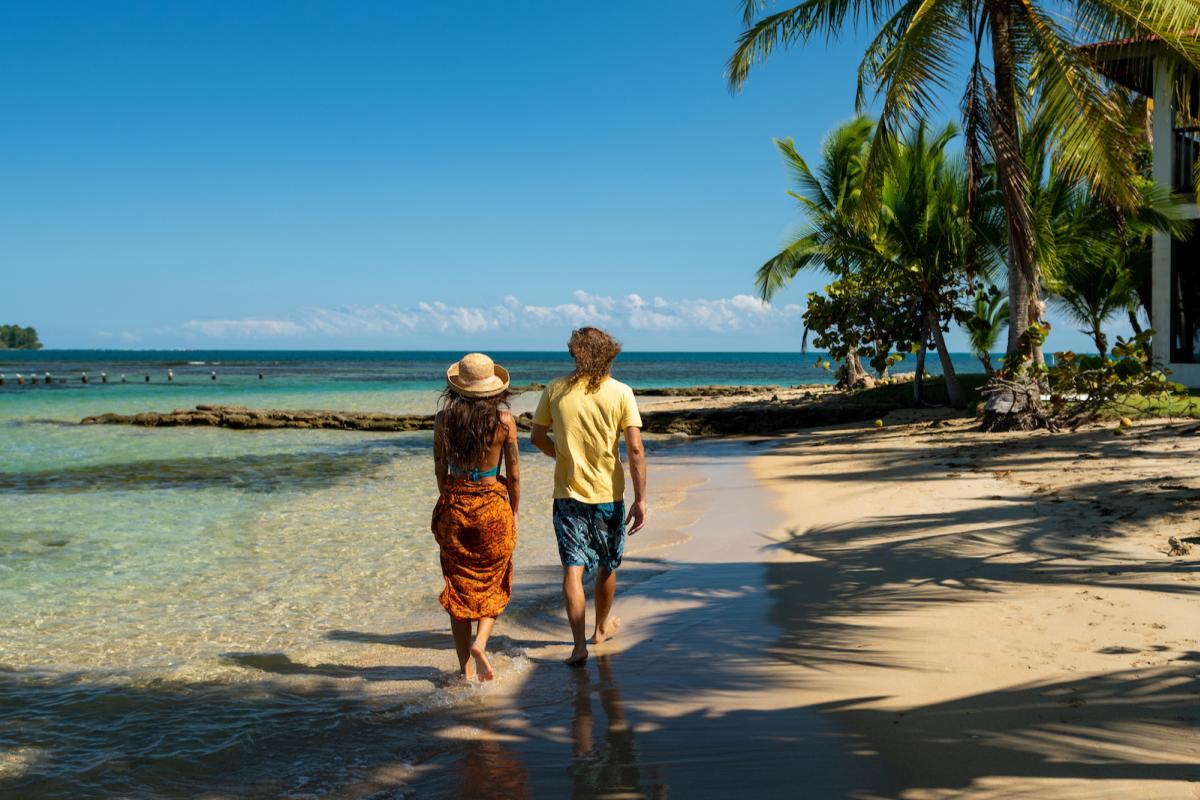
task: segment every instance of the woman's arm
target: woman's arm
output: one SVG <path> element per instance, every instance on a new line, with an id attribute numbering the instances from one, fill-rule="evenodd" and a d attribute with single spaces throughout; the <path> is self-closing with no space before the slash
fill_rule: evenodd
<path id="1" fill-rule="evenodd" d="M 518 433 L 515 421 L 511 415 L 506 415 L 506 423 L 507 433 L 503 448 L 502 454 L 506 472 L 509 500 L 514 516 L 518 513 L 520 498 L 520 476 L 518 438 Z"/>
<path id="2" fill-rule="evenodd" d="M 435 417 L 434 442 L 433 446 L 434 456 L 434 468 L 439 494 L 444 490 L 448 470 L 442 446 L 443 413 L 439 411 Z"/>

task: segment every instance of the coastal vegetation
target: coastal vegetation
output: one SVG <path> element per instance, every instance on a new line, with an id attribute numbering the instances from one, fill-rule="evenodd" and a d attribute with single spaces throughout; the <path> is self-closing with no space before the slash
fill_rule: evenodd
<path id="1" fill-rule="evenodd" d="M 1200 40 L 1194 35 L 1195 5 L 1187 0 L 1071 0 L 1051 8 L 1046 3 L 1012 0 L 910 0 L 894 3 L 877 0 L 810 0 L 778 10 L 765 0 L 741 0 L 745 28 L 727 65 L 730 88 L 740 89 L 754 67 L 778 49 L 803 44 L 818 36 L 834 39 L 854 24 L 873 35 L 859 66 L 857 103 L 864 108 L 873 95 L 879 102 L 878 119 L 865 159 L 863 189 L 858 203 L 860 215 L 868 219 L 878 211 L 882 183 L 894 140 L 938 103 L 938 94 L 957 85 L 961 90 L 965 161 L 966 207 L 970 217 L 989 177 L 1004 213 L 1007 238 L 1005 259 L 1010 320 L 1006 352 L 1009 360 L 1040 359 L 1040 350 L 1021 351 L 1032 339 L 1022 335 L 1031 324 L 1043 324 L 1043 269 L 1034 200 L 1036 180 L 1024 156 L 1026 110 L 1037 109 L 1047 153 L 1053 153 L 1058 168 L 1069 180 L 1083 180 L 1117 215 L 1127 215 L 1140 199 L 1135 187 L 1137 140 L 1129 128 L 1117 94 L 1109 91 L 1083 43 L 1152 35 L 1179 62 L 1200 68 Z M 963 50 L 969 53 L 965 72 L 958 67 Z"/>
<path id="2" fill-rule="evenodd" d="M 804 269 L 819 268 L 832 278 L 823 291 L 809 294 L 805 336 L 842 363 L 842 384 L 864 386 L 864 359 L 881 375 L 909 353 L 916 357 L 913 404 L 927 403 L 922 381 L 927 350 L 933 348 L 942 363 L 948 404 L 962 409 L 968 402 L 946 350 L 945 333 L 959 324 L 991 380 L 983 394 L 993 403 L 990 424 L 1002 429 L 1071 423 L 1132 396 L 1165 397 L 1179 392 L 1150 354 L 1150 332 L 1140 325 L 1139 310 L 1149 308 L 1149 240 L 1155 230 L 1179 237 L 1187 233 L 1172 196 L 1149 179 L 1145 102 L 1136 103 L 1099 73 L 1085 42 L 1151 35 L 1180 63 L 1200 67 L 1200 40 L 1192 30 L 1195 8 L 1182 0 L 1149 0 L 1127 8 L 1124 0 L 1066 3 L 1073 21 L 1042 5 L 1004 0 L 883 3 L 876 0 L 810 0 L 778 11 L 760 0 L 742 2 L 745 29 L 728 64 L 729 85 L 736 91 L 774 50 L 804 43 L 818 35 L 835 38 L 855 19 L 876 34 L 860 62 L 858 106 L 877 100 L 877 118 L 859 117 L 830 133 L 814 168 L 797 152 L 791 140 L 775 142 L 794 178 L 804 221 L 798 234 L 757 270 L 756 287 L 767 301 Z M 1095 356 L 1063 352 L 1048 366 L 1043 350 L 1050 327 L 1043 317 L 1048 301 L 1077 323 L 1097 347 Z M 926 120 L 941 92 L 961 89 L 962 132 Z M 1128 320 L 1135 334 L 1110 350 L 1106 326 L 1116 317 Z M 991 352 L 1005 327 L 1008 332 L 1002 369 L 991 363 Z M 956 67 L 965 51 L 968 67 L 960 73 Z M 1044 409 L 1039 400 L 1048 392 L 1054 400 Z"/>
<path id="3" fill-rule="evenodd" d="M 18 325 L 0 325 L 0 349 L 11 349 L 34 350 L 41 349 L 42 345 L 38 338 L 36 330 L 32 327 L 22 327 Z"/>

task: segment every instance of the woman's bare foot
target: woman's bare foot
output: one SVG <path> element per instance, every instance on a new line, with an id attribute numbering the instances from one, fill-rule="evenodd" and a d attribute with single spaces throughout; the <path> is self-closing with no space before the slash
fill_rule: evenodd
<path id="1" fill-rule="evenodd" d="M 475 665 L 469 657 L 460 669 L 460 674 L 468 681 L 475 679 Z"/>
<path id="2" fill-rule="evenodd" d="M 605 627 L 602 629 L 598 627 L 595 631 L 591 641 L 594 644 L 598 645 L 609 639 L 613 638 L 621 625 L 621 620 L 617 617 L 610 617 L 607 621 Z"/>
<path id="3" fill-rule="evenodd" d="M 471 646 L 470 653 L 476 667 L 480 681 L 491 681 L 494 677 L 494 672 L 483 648 L 476 644 Z"/>
<path id="4" fill-rule="evenodd" d="M 573 649 L 570 656 L 564 660 L 565 664 L 572 667 L 581 666 L 588 660 L 589 654 L 586 647 L 578 646 Z"/>

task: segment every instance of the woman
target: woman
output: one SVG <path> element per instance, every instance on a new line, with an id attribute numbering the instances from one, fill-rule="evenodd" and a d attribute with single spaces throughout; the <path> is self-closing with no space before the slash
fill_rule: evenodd
<path id="1" fill-rule="evenodd" d="M 440 548 L 445 587 L 438 599 L 449 614 L 461 675 L 491 681 L 493 672 L 485 650 L 496 618 L 510 601 L 512 582 L 512 556 L 516 541 L 515 521 L 520 495 L 517 428 L 508 410 L 509 373 L 485 355 L 472 352 L 447 369 L 447 383 L 435 421 L 434 458 L 439 497 L 432 518 L 432 530 Z M 472 621 L 479 623 L 472 642 Z M 498 477 L 502 463 L 507 477 Z"/>

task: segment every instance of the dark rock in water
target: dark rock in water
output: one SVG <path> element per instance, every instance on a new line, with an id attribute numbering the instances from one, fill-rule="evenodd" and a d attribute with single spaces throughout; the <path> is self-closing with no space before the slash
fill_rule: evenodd
<path id="1" fill-rule="evenodd" d="M 668 409 L 642 411 L 645 432 L 651 433 L 680 433 L 699 436 L 752 436 L 777 434 L 807 428 L 877 419 L 906 404 L 904 398 L 852 393 L 827 393 L 799 401 L 778 400 L 773 402 L 762 395 L 762 387 L 754 387 L 755 398 L 722 408 Z M 332 429 L 387 432 L 433 430 L 433 415 L 398 415 L 374 412 L 347 412 L 312 410 L 251 409 L 246 407 L 202 404 L 193 409 L 177 409 L 169 413 L 149 412 L 132 415 L 106 414 L 84 418 L 81 424 L 122 424 L 152 427 L 194 426 L 216 426 L 240 430 L 291 428 L 302 429 Z M 523 413 L 516 416 L 517 428 L 527 431 L 532 427 L 532 414 Z M 714 387 L 732 394 L 738 387 Z M 694 393 L 698 390 L 678 390 L 678 394 Z M 675 394 L 677 390 L 659 390 Z"/>
<path id="2" fill-rule="evenodd" d="M 240 430 L 295 428 L 339 429 L 365 431 L 401 431 L 432 430 L 434 418 L 430 415 L 397 415 L 378 412 L 342 412 L 311 410 L 250 409 L 245 407 L 203 404 L 193 409 L 177 409 L 169 413 L 147 412 L 131 415 L 105 414 L 83 418 L 80 424 L 122 424 L 149 427 L 216 426 Z"/>
<path id="3" fill-rule="evenodd" d="M 891 408 L 882 409 L 871 404 L 828 403 L 818 402 L 785 405 L 760 402 L 725 408 L 688 410 L 648 411 L 642 413 L 644 430 L 649 433 L 680 433 L 703 436 L 744 436 L 769 435 L 808 428 L 874 419 Z"/>
<path id="4" fill-rule="evenodd" d="M 712 386 L 684 387 L 650 388 L 634 388 L 633 393 L 639 396 L 657 396 L 706 397 L 723 397 L 747 395 L 753 395 L 777 391 L 780 387 L 775 385 L 765 386 L 735 386 L 716 385 Z"/>
<path id="5" fill-rule="evenodd" d="M 511 386 L 509 390 L 514 395 L 520 394 L 533 391 L 540 391 L 546 388 L 546 384 L 538 382 L 532 382 L 527 384 Z"/>

